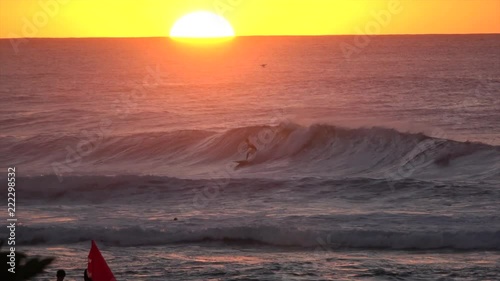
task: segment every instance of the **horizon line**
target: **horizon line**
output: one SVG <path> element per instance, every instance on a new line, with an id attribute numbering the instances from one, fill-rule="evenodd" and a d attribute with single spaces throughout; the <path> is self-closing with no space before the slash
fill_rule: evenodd
<path id="1" fill-rule="evenodd" d="M 500 32 L 493 33 L 418 33 L 414 34 L 410 33 L 406 34 L 405 33 L 393 34 L 328 34 L 286 35 L 239 35 L 229 38 L 262 37 L 329 37 L 352 36 L 439 36 L 462 35 L 500 35 Z M 175 39 L 174 37 L 168 36 L 133 36 L 129 37 L 125 36 L 91 36 L 87 37 L 86 36 L 82 37 L 0 37 L 0 40 L 21 39 L 145 39 L 160 38 Z M 219 37 L 214 38 L 185 38 L 188 39 L 219 39 Z"/>

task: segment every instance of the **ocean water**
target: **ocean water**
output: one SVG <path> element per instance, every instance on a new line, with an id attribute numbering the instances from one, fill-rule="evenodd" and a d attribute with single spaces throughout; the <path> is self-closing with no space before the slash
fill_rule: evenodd
<path id="1" fill-rule="evenodd" d="M 0 180 L 6 183 L 7 167 L 16 167 L 17 250 L 36 255 L 57 257 L 55 262 L 39 280 L 52 280 L 56 270 L 64 267 L 70 280 L 81 279 L 92 239 L 97 242 L 118 280 L 499 280 L 500 272 L 500 35 L 450 35 L 446 36 L 381 36 L 365 38 L 363 46 L 356 46 L 356 36 L 295 37 L 248 37 L 217 44 L 197 45 L 160 38 L 138 39 L 29 39 L 14 53 L 10 40 L 0 40 L 0 90 L 3 104 L 0 113 Z M 258 148 L 247 166 L 234 163 L 246 158 L 246 137 Z M 345 52 L 346 45 L 355 46 L 353 53 Z M 0 220 L 7 220 L 7 212 L 0 212 Z M 9 235 L 2 227 L 2 237 Z"/>

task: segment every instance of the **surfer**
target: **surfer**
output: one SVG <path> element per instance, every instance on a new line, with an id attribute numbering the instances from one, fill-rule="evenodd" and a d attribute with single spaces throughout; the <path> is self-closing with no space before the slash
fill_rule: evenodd
<path id="1" fill-rule="evenodd" d="M 61 269 L 62 270 L 58 270 L 56 274 L 57 280 L 58 281 L 63 281 L 66 275 L 65 271 Z"/>
<path id="2" fill-rule="evenodd" d="M 257 152 L 257 148 L 250 142 L 249 138 L 246 138 L 245 142 L 247 146 L 247 150 L 246 159 L 247 161 L 248 159 L 251 154 L 255 154 Z"/>
<path id="3" fill-rule="evenodd" d="M 92 281 L 92 280 L 88 275 L 88 271 L 86 268 L 84 271 L 84 281 Z"/>

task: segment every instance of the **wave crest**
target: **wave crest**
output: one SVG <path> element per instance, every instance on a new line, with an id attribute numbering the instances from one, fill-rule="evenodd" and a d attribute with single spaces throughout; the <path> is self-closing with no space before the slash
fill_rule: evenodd
<path id="1" fill-rule="evenodd" d="M 216 242 L 240 244 L 257 244 L 281 247 L 296 247 L 319 251 L 326 251 L 338 249 L 413 249 L 417 250 L 436 249 L 479 250 L 500 250 L 500 231 L 446 231 L 434 232 L 430 231 L 408 232 L 366 230 L 317 231 L 311 230 L 285 229 L 269 226 L 248 226 L 244 227 L 232 227 L 191 230 L 177 228 L 167 231 L 136 227 L 120 228 L 80 228 L 54 227 L 45 228 L 29 227 L 23 227 L 18 239 L 23 245 L 46 244 L 68 244 L 88 241 L 93 239 L 109 245 L 118 246 L 150 246 L 183 243 L 199 243 Z"/>
<path id="2" fill-rule="evenodd" d="M 0 146 L 7 162 L 24 165 L 28 171 L 42 173 L 55 173 L 53 167 L 59 165 L 69 174 L 77 174 L 97 172 L 108 174 L 130 173 L 141 174 L 158 174 L 178 176 L 189 171 L 197 172 L 216 167 L 221 169 L 236 160 L 245 159 L 247 148 L 244 141 L 247 137 L 258 149 L 252 161 L 252 172 L 271 171 L 276 174 L 282 172 L 284 177 L 292 174 L 306 176 L 324 175 L 370 177 L 385 177 L 396 173 L 398 169 L 412 170 L 411 174 L 406 173 L 402 178 L 424 175 L 431 178 L 453 178 L 464 175 L 463 170 L 472 172 L 466 176 L 484 178 L 500 176 L 500 147 L 479 143 L 461 142 L 445 139 L 433 138 L 423 134 L 406 133 L 391 129 L 377 127 L 352 129 L 322 124 L 316 124 L 306 127 L 289 123 L 276 126 L 252 126 L 232 129 L 224 132 L 215 132 L 198 130 L 104 136 L 96 134 L 87 137 L 42 135 L 23 139 L 8 137 L 0 137 Z"/>

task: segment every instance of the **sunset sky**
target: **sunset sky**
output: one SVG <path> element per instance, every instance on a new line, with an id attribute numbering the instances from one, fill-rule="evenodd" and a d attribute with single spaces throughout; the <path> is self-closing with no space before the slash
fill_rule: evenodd
<path id="1" fill-rule="evenodd" d="M 225 17 L 233 27 L 237 36 L 260 35 L 314 35 L 371 33 L 375 34 L 500 33 L 500 0 L 313 0 L 134 0 L 0 0 L 0 38 L 21 37 L 155 37 L 168 36 L 169 31 L 177 19 L 188 13 L 200 10 L 213 11 Z M 390 19 L 382 22 L 376 19 L 375 14 L 390 14 Z M 397 13 L 389 5 L 398 6 Z"/>

